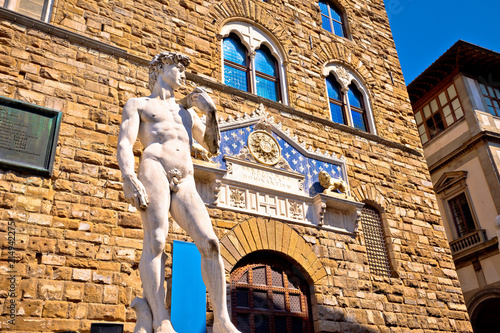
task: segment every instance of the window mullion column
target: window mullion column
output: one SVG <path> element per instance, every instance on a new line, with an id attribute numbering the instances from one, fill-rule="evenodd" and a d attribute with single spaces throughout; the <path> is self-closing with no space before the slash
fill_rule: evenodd
<path id="1" fill-rule="evenodd" d="M 256 82 L 255 65 L 255 58 L 256 52 L 253 50 L 252 50 L 248 53 L 249 61 L 250 59 L 249 63 L 250 69 L 249 67 L 250 75 L 250 83 L 251 93 L 257 94 Z"/>
<path id="2" fill-rule="evenodd" d="M 352 117 L 350 104 L 349 102 L 348 93 L 349 89 L 344 87 L 343 86 L 341 91 L 342 97 L 342 106 L 346 123 L 346 125 L 351 126 L 353 126 L 353 121 Z"/>
<path id="3" fill-rule="evenodd" d="M 332 13 L 332 9 L 330 3 L 328 3 L 329 18 L 330 28 L 331 26 L 331 31 L 334 35 L 335 33 L 335 29 L 334 27 Z"/>

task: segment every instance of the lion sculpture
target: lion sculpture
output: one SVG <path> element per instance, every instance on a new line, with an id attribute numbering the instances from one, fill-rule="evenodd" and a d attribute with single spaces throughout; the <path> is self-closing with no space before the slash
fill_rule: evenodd
<path id="1" fill-rule="evenodd" d="M 325 189 L 323 193 L 326 194 L 337 194 L 339 193 L 335 192 L 337 190 L 344 194 L 346 194 L 347 190 L 347 186 L 346 182 L 341 179 L 335 179 L 330 176 L 326 171 L 321 171 L 319 174 L 319 181 L 321 186 Z"/>

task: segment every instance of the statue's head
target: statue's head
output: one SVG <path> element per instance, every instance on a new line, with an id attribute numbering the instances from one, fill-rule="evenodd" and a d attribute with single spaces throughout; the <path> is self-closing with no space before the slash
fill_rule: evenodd
<path id="1" fill-rule="evenodd" d="M 325 188 L 329 188 L 330 184 L 330 176 L 327 172 L 323 170 L 322 172 L 321 170 L 318 176 L 319 181 L 321 186 L 322 186 Z"/>
<path id="2" fill-rule="evenodd" d="M 175 64 L 180 64 L 184 67 L 188 67 L 190 65 L 191 61 L 189 57 L 178 53 L 172 52 L 161 52 L 153 57 L 150 63 L 149 68 L 149 89 L 152 90 L 156 84 L 159 76 L 161 72 L 165 66 L 169 66 Z"/>

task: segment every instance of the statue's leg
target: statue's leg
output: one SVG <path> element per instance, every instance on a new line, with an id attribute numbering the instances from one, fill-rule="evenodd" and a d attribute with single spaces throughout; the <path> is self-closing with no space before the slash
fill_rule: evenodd
<path id="1" fill-rule="evenodd" d="M 178 185 L 179 191 L 172 194 L 171 211 L 172 216 L 176 221 L 189 235 L 194 241 L 201 255 L 201 266 L 202 276 L 209 293 L 209 295 L 214 312 L 214 333 L 234 333 L 239 332 L 230 321 L 226 301 L 226 287 L 223 263 L 220 253 L 219 241 L 213 229 L 209 215 L 203 202 L 196 190 L 193 177 L 187 177 Z"/>
<path id="2" fill-rule="evenodd" d="M 165 302 L 165 256 L 163 255 L 169 225 L 168 216 L 170 201 L 170 192 L 168 180 L 161 164 L 155 161 L 147 159 L 141 162 L 138 176 L 144 185 L 149 199 L 149 203 L 147 209 L 141 211 L 141 215 L 144 233 L 143 250 L 139 266 L 141 280 L 143 285 L 144 295 L 149 305 L 153 317 L 153 321 L 152 325 L 155 333 L 170 333 L 175 332 L 170 322 L 170 317 L 166 309 Z"/>

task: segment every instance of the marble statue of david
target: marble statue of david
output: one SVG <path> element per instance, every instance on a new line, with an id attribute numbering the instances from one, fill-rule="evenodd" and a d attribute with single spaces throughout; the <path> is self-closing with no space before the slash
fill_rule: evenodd
<path id="1" fill-rule="evenodd" d="M 134 332 L 149 333 L 167 333 L 175 332 L 165 305 L 165 257 L 163 253 L 169 226 L 169 212 L 174 219 L 193 239 L 201 255 L 201 265 L 202 275 L 210 297 L 214 313 L 213 333 L 229 333 L 238 332 L 229 317 L 226 302 L 226 287 L 222 259 L 220 255 L 219 242 L 213 230 L 210 218 L 204 204 L 195 187 L 191 157 L 191 147 L 194 139 L 211 153 L 218 153 L 220 137 L 216 115 L 216 107 L 209 95 L 202 88 L 196 88 L 178 104 L 174 97 L 174 91 L 185 84 L 185 69 L 190 63 L 190 59 L 184 55 L 168 52 L 162 52 L 154 57 L 150 64 L 150 88 L 152 92 L 149 97 L 131 98 L 124 106 L 118 142 L 117 154 L 118 162 L 123 178 L 123 188 L 125 195 L 140 212 L 144 231 L 143 250 L 139 266 L 144 299 L 136 298 L 132 304 L 138 313 L 138 321 Z M 137 175 L 134 170 L 134 158 L 132 146 L 138 137 L 144 147 Z M 206 113 L 206 125 L 191 108 L 193 106 Z"/>

